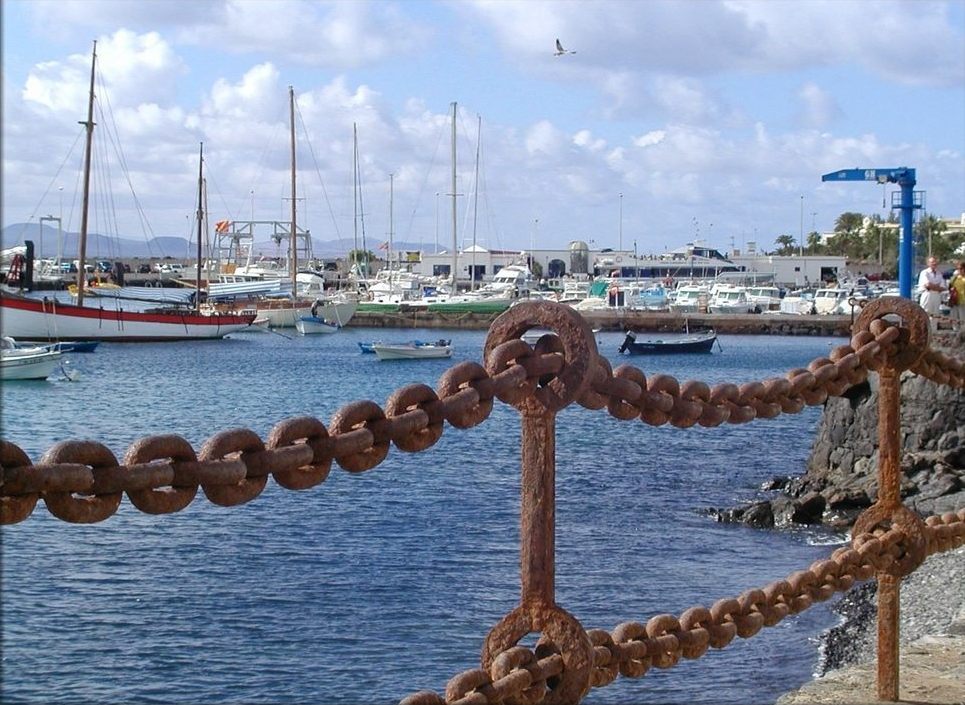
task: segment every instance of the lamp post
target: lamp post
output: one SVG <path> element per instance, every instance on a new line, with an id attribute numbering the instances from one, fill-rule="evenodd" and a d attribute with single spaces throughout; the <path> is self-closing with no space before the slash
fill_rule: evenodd
<path id="1" fill-rule="evenodd" d="M 804 209 L 804 197 L 802 194 L 800 197 L 800 223 L 799 246 L 799 255 L 803 257 L 803 231 Z"/>
<path id="2" fill-rule="evenodd" d="M 435 193 L 436 198 L 435 239 L 435 245 L 434 254 L 438 253 L 439 241 L 439 201 L 440 191 Z"/>

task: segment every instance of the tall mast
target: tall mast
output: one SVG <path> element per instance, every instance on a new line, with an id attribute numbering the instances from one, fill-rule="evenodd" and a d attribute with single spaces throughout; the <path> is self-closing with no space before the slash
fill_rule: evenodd
<path id="1" fill-rule="evenodd" d="M 390 193 L 389 216 L 389 228 L 388 251 L 388 257 L 389 271 L 391 274 L 392 268 L 393 236 L 393 211 L 394 189 L 394 175 L 390 172 Z"/>
<path id="2" fill-rule="evenodd" d="M 297 295 L 297 246 L 296 223 L 296 157 L 294 103 L 294 96 L 293 87 L 289 85 L 290 113 L 291 157 L 291 217 L 290 250 L 289 260 L 291 273 L 292 295 Z"/>
<path id="3" fill-rule="evenodd" d="M 201 286 L 202 239 L 204 218 L 203 197 L 203 140 L 200 144 L 199 161 L 198 198 L 197 221 L 197 249 L 195 306 L 196 311 L 200 312 L 202 287 Z"/>
<path id="4" fill-rule="evenodd" d="M 88 111 L 86 122 L 81 122 L 86 128 L 86 143 L 84 165 L 84 174 L 81 229 L 79 237 L 79 245 L 77 283 L 77 305 L 83 305 L 84 289 L 86 282 L 86 271 L 85 267 L 88 226 L 92 141 L 94 124 L 93 117 L 94 88 L 96 57 L 96 39 L 93 44 L 90 80 Z"/>
<path id="5" fill-rule="evenodd" d="M 475 165 L 474 190 L 472 251 L 471 260 L 471 290 L 475 291 L 476 269 L 475 261 L 476 251 L 476 234 L 478 211 L 479 170 L 480 149 L 481 141 L 481 116 L 477 114 L 477 147 Z"/>
<path id="6" fill-rule="evenodd" d="M 452 161 L 451 186 L 452 208 L 452 261 L 451 265 L 452 285 L 452 293 L 456 294 L 458 290 L 457 277 L 458 251 L 457 253 L 457 212 L 456 199 L 457 195 L 456 190 L 457 186 L 456 181 L 456 119 L 457 103 L 454 101 L 452 105 L 451 155 Z"/>
<path id="7" fill-rule="evenodd" d="M 354 238 L 353 243 L 354 263 L 360 276 L 361 270 L 358 266 L 359 259 L 358 240 L 358 154 L 357 126 L 353 121 L 353 236 Z"/>

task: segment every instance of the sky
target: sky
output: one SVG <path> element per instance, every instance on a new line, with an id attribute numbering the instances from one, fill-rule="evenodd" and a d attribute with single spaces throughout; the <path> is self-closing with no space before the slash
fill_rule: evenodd
<path id="1" fill-rule="evenodd" d="M 318 241 L 362 237 L 371 251 L 387 240 L 444 247 L 453 241 L 452 210 L 455 201 L 457 243 L 497 249 L 563 248 L 574 240 L 653 255 L 698 239 L 721 250 L 774 249 L 777 236 L 832 230 L 839 214 L 851 211 L 888 218 L 894 184 L 821 183 L 821 174 L 852 168 L 914 167 L 927 214 L 958 219 L 965 213 L 965 0 L 565 0 L 347 1 L 283 0 L 6 0 L 2 4 L 2 93 L 3 226 L 60 215 L 67 230 L 79 230 L 80 180 L 92 45 L 98 41 L 91 231 L 124 237 L 190 236 L 196 228 L 199 143 L 204 143 L 208 219 L 290 221 L 289 85 L 296 101 L 297 222 Z M 456 193 L 452 198 L 452 108 L 456 102 Z M 570 53 L 555 55 L 557 37 Z"/>

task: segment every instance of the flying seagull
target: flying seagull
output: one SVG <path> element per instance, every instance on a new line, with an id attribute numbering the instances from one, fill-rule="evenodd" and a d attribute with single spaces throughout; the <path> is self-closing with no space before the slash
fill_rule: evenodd
<path id="1" fill-rule="evenodd" d="M 559 56 L 567 54 L 574 54 L 577 52 L 564 49 L 559 39 L 557 37 L 556 42 L 556 48 L 555 55 Z"/>

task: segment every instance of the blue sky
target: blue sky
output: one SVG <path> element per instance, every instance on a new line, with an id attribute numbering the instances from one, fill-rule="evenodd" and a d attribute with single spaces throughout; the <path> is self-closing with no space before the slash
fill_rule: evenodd
<path id="1" fill-rule="evenodd" d="M 457 101 L 458 241 L 499 248 L 560 247 L 576 239 L 653 254 L 699 237 L 720 248 L 772 247 L 777 236 L 811 229 L 828 230 L 845 210 L 887 216 L 891 190 L 863 183 L 821 184 L 821 174 L 845 168 L 914 167 L 930 214 L 957 219 L 965 212 L 965 2 L 849 0 L 593 1 L 320 2 L 295 0 L 9 0 L 3 3 L 3 225 L 63 212 L 66 228 L 79 230 L 76 185 L 92 40 L 98 39 L 98 101 L 110 112 L 97 120 L 95 160 L 107 164 L 109 116 L 127 165 L 96 177 L 92 230 L 129 237 L 190 234 L 196 194 L 198 142 L 204 140 L 211 220 L 251 218 L 287 220 L 288 172 L 287 85 L 294 85 L 298 108 L 299 220 L 320 241 L 353 235 L 352 124 L 358 125 L 364 223 L 371 250 L 389 233 L 389 174 L 393 173 L 393 229 L 396 240 L 451 243 L 450 102 Z M 555 38 L 576 53 L 554 57 Z M 475 154 L 481 152 L 477 187 Z"/>

